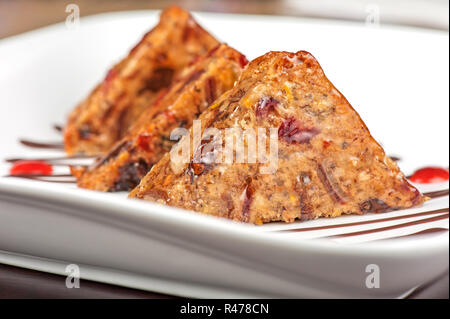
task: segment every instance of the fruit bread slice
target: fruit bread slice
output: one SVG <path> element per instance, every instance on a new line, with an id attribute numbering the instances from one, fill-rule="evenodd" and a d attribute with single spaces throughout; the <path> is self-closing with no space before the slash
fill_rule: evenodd
<path id="1" fill-rule="evenodd" d="M 419 205 L 426 199 L 410 184 L 394 162 L 386 156 L 382 147 L 375 141 L 364 123 L 342 94 L 332 85 L 313 56 L 305 51 L 295 53 L 281 52 L 271 52 L 251 62 L 243 72 L 235 87 L 217 100 L 200 118 L 204 135 L 200 143 L 194 144 L 195 156 L 191 153 L 187 161 L 180 161 L 179 152 L 183 145 L 194 139 L 194 131 L 183 137 L 173 150 L 162 158 L 131 193 L 130 197 L 153 201 L 239 221 L 258 224 L 274 221 L 292 222 L 297 219 L 306 220 L 322 217 L 334 217 L 347 214 L 377 213 Z M 243 157 L 237 143 L 225 143 L 218 133 L 233 127 L 231 136 L 248 148 Z M 251 129 L 267 133 L 257 133 L 262 146 L 257 148 L 263 155 L 255 162 L 254 149 L 249 147 L 255 139 L 249 138 Z M 230 158 L 241 153 L 240 160 Z"/>
<path id="2" fill-rule="evenodd" d="M 159 100 L 154 105 L 143 112 L 137 121 L 133 124 L 125 137 L 116 144 L 110 152 L 85 172 L 73 170 L 74 175 L 79 177 L 78 183 L 79 187 L 102 191 L 131 191 L 148 171 L 171 147 L 176 141 L 170 139 L 171 132 L 178 127 L 189 128 L 194 120 L 218 97 L 228 90 L 232 88 L 247 61 L 244 55 L 222 43 L 202 57 L 194 64 L 185 70 L 185 75 L 179 78 Z"/>
<path id="3" fill-rule="evenodd" d="M 217 46 L 219 42 L 201 27 L 196 22 L 188 12 L 176 6 L 171 6 L 162 12 L 158 25 L 144 36 L 142 40 L 131 51 L 128 56 L 112 68 L 107 74 L 105 79 L 93 91 L 69 116 L 65 129 L 64 143 L 66 152 L 70 155 L 80 153 L 93 155 L 106 153 L 115 142 L 124 136 L 129 126 L 134 122 L 144 109 L 148 107 L 158 95 L 162 89 L 168 87 L 174 78 L 178 76 L 180 71 L 199 56 L 206 54 L 209 50 Z"/>

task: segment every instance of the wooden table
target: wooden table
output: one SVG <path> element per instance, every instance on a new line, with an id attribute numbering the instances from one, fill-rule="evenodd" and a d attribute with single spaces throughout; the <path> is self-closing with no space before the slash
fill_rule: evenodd
<path id="1" fill-rule="evenodd" d="M 47 273 L 0 264 L 0 299 L 5 298 L 87 298 L 99 298 L 104 299 L 119 298 L 124 299 L 128 298 L 139 299 L 146 298 L 148 299 L 175 298 L 170 296 L 157 293 L 138 290 L 121 287 L 84 280 L 80 280 L 80 288 L 74 288 L 70 289 L 66 288 L 65 283 L 66 277 Z M 426 286 L 420 288 L 408 297 L 412 299 L 435 298 L 449 298 L 449 277 L 447 273 Z"/>
<path id="2" fill-rule="evenodd" d="M 37 271 L 0 264 L 0 299 L 31 298 L 69 298 L 73 299 L 86 298 L 99 298 L 103 299 L 118 298 L 131 298 L 135 299 L 148 298 L 153 299 L 158 298 L 174 298 L 166 295 L 122 287 L 83 280 L 80 281 L 80 288 L 74 288 L 70 289 L 66 288 L 65 283 L 66 277 Z"/>

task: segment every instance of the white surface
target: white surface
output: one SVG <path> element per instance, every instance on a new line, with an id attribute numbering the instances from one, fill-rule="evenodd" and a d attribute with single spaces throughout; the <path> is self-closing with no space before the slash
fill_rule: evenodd
<path id="1" fill-rule="evenodd" d="M 88 278 L 137 288 L 153 290 L 180 295 L 203 297 L 234 295 L 260 297 L 396 297 L 416 286 L 428 282 L 448 269 L 448 233 L 405 240 L 365 242 L 374 238 L 357 238 L 347 243 L 328 240 L 307 240 L 301 236 L 272 232 L 279 224 L 256 227 L 137 201 L 126 200 L 124 194 L 102 194 L 78 189 L 74 186 L 0 178 L 0 250 L 81 264 L 91 269 Z M 353 24 L 271 17 L 199 14 L 197 20 L 221 39 L 253 58 L 270 50 L 308 50 L 316 56 L 331 80 L 356 108 L 388 153 L 402 157 L 401 166 L 407 174 L 418 167 L 430 164 L 448 166 L 448 55 L 448 34 L 403 28 L 369 29 Z M 83 19 L 79 31 L 67 30 L 63 24 L 0 41 L 0 128 L 1 158 L 23 155 L 32 157 L 56 153 L 31 151 L 18 145 L 17 137 L 57 140 L 61 138 L 51 129 L 51 124 L 63 122 L 66 115 L 105 73 L 109 66 L 123 56 L 157 20 L 154 11 L 109 14 Z M 365 284 L 365 265 L 377 263 L 382 270 L 381 289 L 366 289 Z M 377 218 L 372 215 L 315 221 L 301 225 L 323 224 Z M 448 197 L 425 204 L 422 210 L 448 207 Z M 45 263 L 29 258 L 28 263 L 38 269 L 55 272 Z M 448 228 L 448 219 L 435 225 Z M 7 165 L 1 163 L 0 174 L 6 173 Z M 1 254 L 3 263 L 9 255 Z M 448 183 L 435 188 L 448 188 Z M 403 211 L 389 214 L 412 213 Z"/>

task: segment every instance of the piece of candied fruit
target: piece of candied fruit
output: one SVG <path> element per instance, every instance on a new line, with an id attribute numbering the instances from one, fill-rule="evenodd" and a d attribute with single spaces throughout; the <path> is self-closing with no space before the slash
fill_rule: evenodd
<path id="1" fill-rule="evenodd" d="M 280 103 L 279 101 L 272 97 L 264 97 L 259 100 L 259 101 L 256 107 L 256 113 L 257 117 L 261 117 L 262 118 L 266 117 L 269 113 L 274 111 L 276 106 Z"/>

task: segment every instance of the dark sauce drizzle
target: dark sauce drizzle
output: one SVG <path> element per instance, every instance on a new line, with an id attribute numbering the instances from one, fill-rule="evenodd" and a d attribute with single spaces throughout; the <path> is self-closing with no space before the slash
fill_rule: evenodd
<path id="1" fill-rule="evenodd" d="M 26 139 L 20 139 L 19 142 L 23 145 L 31 148 L 48 149 L 55 149 L 62 150 L 65 148 L 64 147 L 63 143 L 57 142 L 52 142 L 46 143 L 28 140 Z"/>
<path id="2" fill-rule="evenodd" d="M 47 182 L 60 183 L 76 183 L 76 181 L 74 177 L 70 174 L 56 174 L 50 175 L 30 174 L 24 174 L 20 175 L 7 175 L 4 177 L 17 177 L 32 180 Z"/>
<path id="3" fill-rule="evenodd" d="M 448 217 L 449 208 L 444 208 L 442 209 L 422 212 L 399 216 L 396 216 L 385 218 L 373 220 L 356 222 L 350 223 L 331 225 L 312 227 L 292 229 L 282 230 L 277 231 L 280 232 L 300 232 L 313 231 L 329 229 L 346 227 L 363 225 L 372 224 L 383 222 L 403 219 L 407 218 L 424 216 L 442 213 L 447 213 L 446 216 Z"/>
<path id="4" fill-rule="evenodd" d="M 438 198 L 441 197 L 449 196 L 449 189 L 445 190 L 442 190 L 430 192 L 423 193 L 423 195 L 428 197 L 432 199 Z"/>

